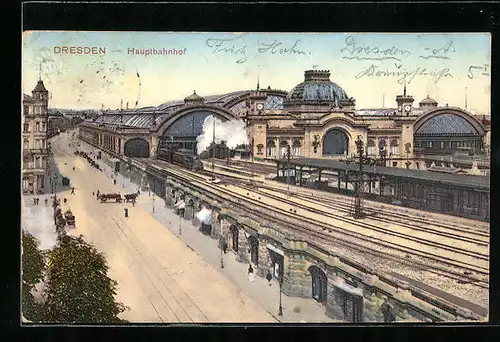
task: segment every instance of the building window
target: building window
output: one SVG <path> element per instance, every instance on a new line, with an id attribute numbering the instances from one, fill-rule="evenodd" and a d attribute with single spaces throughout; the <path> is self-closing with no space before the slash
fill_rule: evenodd
<path id="1" fill-rule="evenodd" d="M 397 162 L 392 162 L 392 166 L 395 167 L 397 167 Z"/>
<path id="2" fill-rule="evenodd" d="M 40 130 L 40 124 L 41 123 L 37 122 L 35 124 L 35 132 L 39 132 Z"/>
<path id="3" fill-rule="evenodd" d="M 293 143 L 293 155 L 296 156 L 300 156 L 301 154 L 301 145 L 300 141 L 296 140 Z"/>
<path id="4" fill-rule="evenodd" d="M 281 157 L 286 158 L 287 156 L 287 152 L 288 146 L 289 146 L 287 141 L 281 141 L 280 144 L 280 152 Z"/>
<path id="5" fill-rule="evenodd" d="M 35 106 L 35 114 L 40 114 L 40 107 L 39 106 Z"/>
<path id="6" fill-rule="evenodd" d="M 262 144 L 258 144 L 257 147 L 257 153 L 258 155 L 262 155 L 263 153 L 263 146 Z"/>
<path id="7" fill-rule="evenodd" d="M 367 155 L 371 156 L 375 155 L 375 143 L 373 139 L 369 139 L 367 143 Z"/>
<path id="8" fill-rule="evenodd" d="M 258 127 L 258 129 L 262 129 L 262 125 L 258 125 L 257 129 Z"/>
<path id="9" fill-rule="evenodd" d="M 23 142 L 23 149 L 29 149 L 29 139 L 24 139 Z"/>
<path id="10" fill-rule="evenodd" d="M 27 123 L 26 122 L 23 126 L 23 132 L 29 132 L 29 124 Z"/>
<path id="11" fill-rule="evenodd" d="M 42 123 L 42 132 L 46 132 L 46 123 Z"/>
<path id="12" fill-rule="evenodd" d="M 444 149 L 444 141 L 441 141 L 440 143 L 441 147 L 440 145 L 441 149 Z"/>
<path id="13" fill-rule="evenodd" d="M 27 105 L 25 105 L 23 106 L 24 110 L 24 115 L 28 115 L 29 113 L 29 106 Z"/>
<path id="14" fill-rule="evenodd" d="M 275 156 L 276 154 L 276 149 L 275 142 L 273 141 L 268 141 L 267 146 L 267 155 L 271 157 Z"/>
<path id="15" fill-rule="evenodd" d="M 390 153 L 393 155 L 399 154 L 399 148 L 398 143 L 396 139 L 392 140 L 391 139 L 390 146 Z"/>
<path id="16" fill-rule="evenodd" d="M 378 144 L 379 146 L 379 150 L 382 150 L 386 148 L 386 140 L 384 139 L 380 139 Z"/>

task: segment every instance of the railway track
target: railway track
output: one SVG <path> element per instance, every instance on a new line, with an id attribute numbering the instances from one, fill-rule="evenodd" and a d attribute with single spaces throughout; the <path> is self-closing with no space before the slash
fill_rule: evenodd
<path id="1" fill-rule="evenodd" d="M 458 247 L 450 247 L 442 243 L 439 243 L 412 236 L 412 235 L 389 231 L 388 229 L 382 228 L 373 224 L 348 218 L 343 216 L 315 208 L 310 205 L 305 205 L 286 199 L 285 195 L 283 196 L 277 196 L 268 192 L 260 191 L 248 186 L 242 185 L 238 185 L 250 191 L 255 192 L 293 206 L 343 222 L 348 223 L 393 236 L 402 237 L 408 240 L 443 249 L 474 257 L 483 260 L 488 261 L 490 257 L 486 254 L 471 252 L 467 249 Z M 442 234 L 436 230 L 426 229 L 422 229 L 414 225 L 409 225 L 405 223 L 405 228 L 408 227 L 414 230 L 449 237 L 454 238 L 452 239 L 475 244 L 482 246 L 488 246 L 488 244 L 482 240 L 465 238 L 459 235 L 454 235 Z M 390 220 L 384 220 L 378 219 L 376 221 L 395 223 Z M 308 201 L 308 203 L 319 206 L 321 204 Z M 327 210 L 328 208 L 323 205 L 322 206 Z"/>
<path id="2" fill-rule="evenodd" d="M 274 216 L 269 212 L 269 205 L 241 195 L 236 194 L 232 191 L 225 189 L 224 186 L 207 183 L 208 177 L 179 168 L 174 168 L 168 164 L 168 171 L 180 179 L 189 182 L 197 181 L 204 187 L 225 193 L 228 197 L 234 199 L 232 202 L 243 209 L 249 211 L 248 207 L 242 205 L 241 203 L 250 204 L 260 209 L 251 209 L 262 217 L 265 216 L 270 220 L 293 231 L 302 233 L 324 246 L 326 241 L 331 248 L 330 244 L 342 244 L 352 249 L 356 249 L 363 252 L 367 253 L 367 246 L 345 239 L 345 237 L 349 237 L 369 243 L 369 246 L 377 245 L 378 248 L 385 247 L 403 253 L 410 254 L 417 258 L 420 257 L 433 262 L 438 262 L 445 265 L 446 268 L 441 267 L 434 264 L 423 263 L 414 259 L 407 264 L 422 269 L 441 275 L 445 275 L 449 278 L 464 282 L 465 281 L 480 287 L 487 288 L 488 281 L 464 274 L 464 270 L 470 274 L 475 273 L 482 276 L 487 276 L 489 273 L 487 268 L 467 263 L 462 262 L 433 253 L 424 253 L 417 249 L 405 246 L 394 244 L 391 245 L 381 240 L 361 234 L 352 232 L 347 232 L 342 228 L 299 216 L 282 209 L 277 208 L 273 208 L 273 210 L 296 221 L 308 224 L 312 227 L 317 228 L 304 228 L 300 225 L 294 224 L 285 219 Z M 381 254 L 385 257 L 395 257 L 389 253 L 374 250 L 372 246 L 371 252 L 375 252 L 380 255 Z M 341 233 L 341 236 L 332 237 L 331 232 Z M 451 270 L 450 266 L 461 270 L 462 271 Z M 398 262 L 401 262 L 401 258 L 397 258 Z"/>
<path id="3" fill-rule="evenodd" d="M 469 226 L 459 225 L 449 222 L 444 224 L 414 215 L 402 213 L 385 209 L 378 207 L 373 207 L 368 199 L 365 203 L 365 207 L 377 214 L 384 215 L 388 215 L 393 218 L 397 217 L 403 219 L 407 219 L 415 223 L 424 224 L 445 229 L 453 228 L 454 231 L 466 232 L 475 231 L 478 236 L 489 239 L 489 229 L 474 229 Z M 309 197 L 313 199 L 319 200 L 323 203 L 325 202 L 330 203 L 334 206 L 339 205 L 334 208 L 344 211 L 346 211 L 345 205 L 349 209 L 352 203 L 352 197 L 339 194 L 331 194 L 331 196 L 319 195 L 317 193 Z M 248 167 L 251 163 L 240 161 L 234 161 L 230 162 L 235 164 Z M 309 195 L 302 194 L 298 191 L 294 192 L 294 196 L 306 199 Z M 315 189 L 303 188 L 304 194 L 308 190 L 318 191 Z M 277 187 L 267 187 L 271 190 L 280 189 Z M 271 166 L 258 164 L 266 168 Z M 485 224 L 480 221 L 481 226 Z M 271 171 L 274 173 L 275 169 Z M 260 186 L 261 188 L 267 186 Z"/>
<path id="4" fill-rule="evenodd" d="M 476 245 L 484 247 L 489 246 L 489 234 L 479 231 L 452 228 L 438 223 L 433 225 L 440 228 L 424 227 L 417 223 L 425 223 L 421 221 L 413 222 L 408 218 L 393 212 L 381 210 L 374 215 L 367 215 L 367 218 L 372 221 L 376 221 L 391 224 L 397 223 L 414 230 L 433 234 L 465 242 L 478 244 Z M 317 199 L 316 197 L 298 193 L 295 193 L 290 196 L 309 202 L 312 205 L 322 207 L 327 210 L 334 209 L 349 215 L 351 203 L 329 199 Z M 259 185 L 259 189 L 265 189 L 264 193 L 271 195 L 268 191 L 273 191 L 288 196 L 287 190 L 274 188 L 263 185 Z M 344 216 L 327 213 L 323 210 L 327 215 L 334 216 L 340 220 L 346 221 L 348 219 Z M 284 199 L 292 206 L 295 202 Z M 454 233 L 456 230 L 469 236 Z M 450 230 L 453 232 L 443 232 L 442 229 Z M 249 190 L 253 188 L 243 185 Z M 358 221 L 348 220 L 351 222 L 360 222 Z M 403 218 L 398 220 L 397 218 Z"/>

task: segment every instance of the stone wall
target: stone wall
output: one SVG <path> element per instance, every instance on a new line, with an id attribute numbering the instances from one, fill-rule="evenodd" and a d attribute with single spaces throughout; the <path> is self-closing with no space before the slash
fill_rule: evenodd
<path id="1" fill-rule="evenodd" d="M 345 263 L 331 252 L 327 251 L 291 235 L 284 229 L 280 227 L 271 228 L 264 222 L 250 218 L 244 213 L 234 209 L 227 203 L 223 204 L 217 203 L 198 193 L 188 186 L 178 184 L 167 184 L 166 198 L 168 203 L 172 206 L 180 196 L 185 196 L 185 200 L 193 200 L 194 204 L 193 213 L 198 212 L 204 204 L 223 215 L 220 223 L 216 214 L 213 220 L 212 238 L 219 238 L 221 233 L 226 234 L 229 250 L 233 250 L 230 228 L 233 225 L 238 227 L 238 244 L 237 261 L 246 263 L 250 262 L 250 245 L 248 239 L 250 235 L 257 237 L 259 241 L 257 275 L 265 277 L 270 264 L 270 257 L 266 245 L 270 242 L 274 245 L 279 245 L 284 252 L 283 279 L 282 291 L 287 295 L 299 297 L 312 297 L 312 278 L 309 270 L 312 265 L 319 267 L 327 276 L 327 289 L 325 310 L 326 314 L 337 319 L 344 319 L 345 313 L 337 301 L 338 293 L 335 284 L 342 281 L 357 293 L 361 293 L 362 299 L 358 297 L 361 308 L 360 313 L 364 322 L 382 322 L 383 318 L 380 309 L 384 296 L 388 298 L 390 304 L 394 307 L 397 316 L 396 321 L 435 321 L 446 320 L 452 321 L 458 318 L 474 319 L 479 317 L 465 310 L 457 310 L 455 315 L 413 296 L 411 291 L 419 291 L 406 284 L 386 276 L 382 280 L 368 268 L 361 270 Z M 194 217 L 192 223 L 196 226 L 201 223 Z M 185 217 L 191 215 L 188 208 L 185 212 Z M 435 301 L 440 302 L 437 297 Z"/>

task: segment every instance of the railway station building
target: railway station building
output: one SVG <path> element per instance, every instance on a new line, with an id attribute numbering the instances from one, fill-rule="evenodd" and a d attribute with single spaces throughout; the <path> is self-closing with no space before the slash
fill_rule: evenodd
<path id="1" fill-rule="evenodd" d="M 49 152 L 47 139 L 48 121 L 48 92 L 44 85 L 43 81 L 40 79 L 32 91 L 32 95 L 23 94 L 22 137 L 22 190 L 24 194 L 38 194 L 50 190 L 45 188 L 48 166 L 48 160 Z"/>
<path id="2" fill-rule="evenodd" d="M 447 167 L 449 172 L 473 168 L 472 159 L 476 160 L 476 169 L 489 169 L 489 158 L 490 122 L 461 108 L 440 105 L 428 96 L 417 103 L 404 87 L 401 95 L 395 96 L 394 107 L 357 109 L 354 98 L 338 85 L 330 80 L 330 72 L 326 70 L 306 70 L 303 81 L 288 92 L 269 88 L 237 91 L 221 95 L 200 96 L 195 91 L 183 100 L 166 102 L 158 106 L 133 109 L 109 110 L 94 119 L 86 121 L 79 126 L 81 138 L 113 154 L 141 158 L 154 157 L 159 147 L 169 142 L 196 151 L 196 137 L 202 133 L 203 120 L 212 114 L 222 120 L 241 119 L 247 123 L 250 149 L 255 159 L 270 159 L 283 158 L 289 146 L 293 158 L 343 159 L 356 153 L 355 142 L 359 136 L 363 140 L 367 155 L 377 158 L 384 149 L 389 157 L 387 166 L 414 169 L 440 167 Z"/>

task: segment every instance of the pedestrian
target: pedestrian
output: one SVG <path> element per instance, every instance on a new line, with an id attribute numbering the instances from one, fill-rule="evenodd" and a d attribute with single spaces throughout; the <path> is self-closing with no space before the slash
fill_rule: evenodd
<path id="1" fill-rule="evenodd" d="M 248 278 L 249 282 L 254 282 L 254 271 L 252 266 L 250 263 L 248 270 Z"/>
<path id="2" fill-rule="evenodd" d="M 75 167 L 73 167 L 73 171 L 75 171 Z"/>
<path id="3" fill-rule="evenodd" d="M 266 276 L 267 281 L 268 279 L 269 286 L 271 286 L 272 275 L 270 269 L 268 269 Z"/>
<path id="4" fill-rule="evenodd" d="M 114 185 L 116 185 L 116 179 L 114 179 Z"/>
<path id="5" fill-rule="evenodd" d="M 222 244 L 223 252 L 225 255 L 227 252 L 228 245 L 226 241 L 225 242 L 225 238 Z"/>
<path id="6" fill-rule="evenodd" d="M 387 323 L 391 323 L 395 321 L 396 319 L 396 317 L 395 312 L 393 307 L 389 305 L 387 321 Z"/>
<path id="7" fill-rule="evenodd" d="M 95 196 L 95 192 L 92 192 L 92 196 Z"/>
<path id="8" fill-rule="evenodd" d="M 76 188 L 72 187 L 71 192 L 72 195 L 76 194 L 75 193 L 75 189 Z"/>
<path id="9" fill-rule="evenodd" d="M 98 189 L 97 192 L 97 197 L 99 197 L 100 193 Z"/>
<path id="10" fill-rule="evenodd" d="M 128 215 L 128 209 L 126 208 L 124 208 L 124 215 L 127 219 Z"/>
<path id="11" fill-rule="evenodd" d="M 37 198 L 33 197 L 33 202 L 35 206 L 36 204 L 36 199 Z"/>
<path id="12" fill-rule="evenodd" d="M 48 201 L 47 196 L 45 199 L 45 204 L 47 207 Z"/>
<path id="13" fill-rule="evenodd" d="M 383 302 L 380 307 L 380 311 L 383 315 L 385 324 L 386 323 L 390 323 L 390 319 L 391 317 L 390 313 L 391 309 L 390 305 L 386 296 L 383 297 Z"/>

